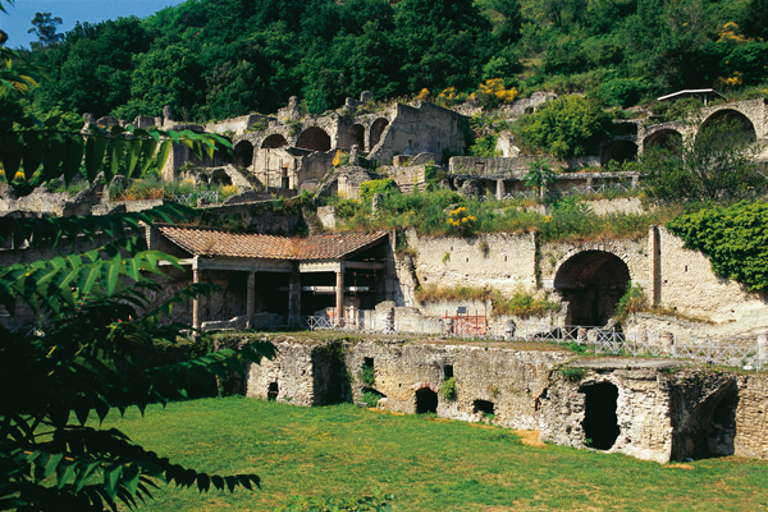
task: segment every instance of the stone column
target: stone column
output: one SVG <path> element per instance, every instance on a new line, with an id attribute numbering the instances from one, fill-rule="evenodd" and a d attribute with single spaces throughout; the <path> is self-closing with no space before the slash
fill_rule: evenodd
<path id="1" fill-rule="evenodd" d="M 496 182 L 496 196 L 497 200 L 502 200 L 504 196 L 505 192 L 505 188 L 504 181 L 503 179 L 497 179 Z"/>
<path id="2" fill-rule="evenodd" d="M 298 263 L 294 263 L 290 277 L 289 288 L 288 322 L 290 326 L 299 323 L 301 315 L 301 283 Z"/>
<path id="3" fill-rule="evenodd" d="M 335 301 L 335 309 L 336 325 L 341 326 L 343 325 L 344 304 L 344 266 L 342 263 L 340 270 L 336 274 Z"/>
<path id="4" fill-rule="evenodd" d="M 757 356 L 758 360 L 757 362 L 758 368 L 762 366 L 766 366 L 768 362 L 768 334 L 764 333 L 758 335 L 757 340 Z"/>
<path id="5" fill-rule="evenodd" d="M 650 226 L 648 234 L 648 243 L 649 281 L 651 289 L 649 294 L 653 305 L 658 305 L 661 301 L 661 267 L 660 236 L 659 230 L 657 226 Z"/>
<path id="6" fill-rule="evenodd" d="M 192 320 L 193 328 L 199 330 L 201 326 L 200 309 L 201 309 L 200 298 L 196 296 L 193 300 L 193 305 Z M 200 276 L 201 270 L 194 268 L 193 271 L 193 284 L 197 284 L 200 283 Z"/>
<path id="7" fill-rule="evenodd" d="M 246 319 L 246 328 L 249 329 L 252 327 L 253 317 L 255 313 L 255 272 L 251 271 L 252 272 L 248 272 L 247 285 Z"/>

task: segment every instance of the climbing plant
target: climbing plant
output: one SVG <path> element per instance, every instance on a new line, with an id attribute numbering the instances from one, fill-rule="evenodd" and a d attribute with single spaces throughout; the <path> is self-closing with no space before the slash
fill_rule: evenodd
<path id="1" fill-rule="evenodd" d="M 743 284 L 749 291 L 768 292 L 768 202 L 741 202 L 732 206 L 707 208 L 690 215 L 684 215 L 669 221 L 666 225 L 670 232 L 682 238 L 687 248 L 699 250 L 707 255 L 715 272 Z"/>

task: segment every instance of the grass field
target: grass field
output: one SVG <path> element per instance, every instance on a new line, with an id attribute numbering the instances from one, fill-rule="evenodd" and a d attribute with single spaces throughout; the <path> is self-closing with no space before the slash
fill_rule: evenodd
<path id="1" fill-rule="evenodd" d="M 162 486 L 140 511 L 268 511 L 291 501 L 294 496 L 353 497 L 371 493 L 376 486 L 394 495 L 394 511 L 532 511 L 555 510 L 591 511 L 612 510 L 635 511 L 764 511 L 768 509 L 768 462 L 730 457 L 667 465 L 636 460 L 629 457 L 549 445 L 525 446 L 511 430 L 421 416 L 405 416 L 360 409 L 351 404 L 311 409 L 238 397 L 197 400 L 149 408 L 143 420 L 135 409 L 122 418 L 110 415 L 104 427 L 117 426 L 135 440 L 180 464 L 219 474 L 254 472 L 263 477 L 262 491 L 239 490 L 232 494 L 214 491 L 201 496 L 194 490 Z"/>

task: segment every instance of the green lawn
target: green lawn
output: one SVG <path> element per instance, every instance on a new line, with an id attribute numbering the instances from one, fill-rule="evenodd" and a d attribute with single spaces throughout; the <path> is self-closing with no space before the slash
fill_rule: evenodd
<path id="1" fill-rule="evenodd" d="M 712 511 L 755 511 L 768 509 L 768 462 L 729 457 L 666 466 L 625 457 L 549 445 L 540 448 L 522 445 L 512 431 L 429 417 L 392 415 L 344 405 L 310 409 L 259 400 L 236 397 L 192 401 L 149 408 L 143 420 L 135 409 L 122 418 L 110 415 L 104 427 L 119 426 L 133 439 L 179 463 L 201 470 L 223 474 L 254 471 L 263 478 L 262 491 L 239 490 L 232 494 L 214 491 L 201 496 L 195 491 L 162 486 L 140 510 L 163 511 L 268 511 L 289 502 L 294 496 L 358 496 L 371 493 L 375 486 L 395 495 L 394 511 L 537 511 L 541 510 Z"/>

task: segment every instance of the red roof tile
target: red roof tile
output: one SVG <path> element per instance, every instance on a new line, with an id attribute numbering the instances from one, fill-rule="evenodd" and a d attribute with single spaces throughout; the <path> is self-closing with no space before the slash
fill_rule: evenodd
<path id="1" fill-rule="evenodd" d="M 369 234 L 365 233 L 340 233 L 317 235 L 305 238 L 252 234 L 236 234 L 206 229 L 180 228 L 165 226 L 157 226 L 160 233 L 170 241 L 193 255 L 255 258 L 289 260 L 320 260 L 339 259 L 366 247 L 386 236 L 387 232 L 381 231 Z"/>

